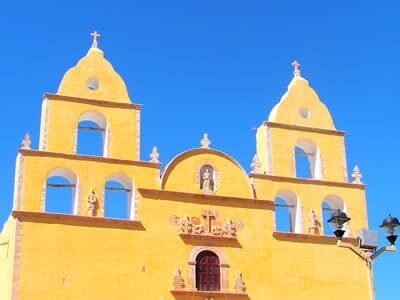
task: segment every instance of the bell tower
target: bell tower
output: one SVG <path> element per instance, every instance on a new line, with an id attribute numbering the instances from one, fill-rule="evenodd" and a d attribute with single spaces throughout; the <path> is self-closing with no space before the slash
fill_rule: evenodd
<path id="1" fill-rule="evenodd" d="M 43 151 L 77 154 L 77 142 L 79 125 L 80 121 L 90 121 L 97 124 L 97 128 L 82 128 L 102 131 L 102 157 L 132 160 L 140 160 L 140 113 L 141 105 L 131 103 L 126 86 L 123 80 L 110 63 L 105 59 L 103 51 L 99 49 L 97 40 L 100 35 L 96 32 L 92 32 L 93 41 L 92 46 L 84 57 L 80 59 L 77 65 L 68 70 L 63 77 L 56 94 L 45 94 L 43 98 L 39 149 Z M 128 139 L 125 137 L 133 137 Z"/>
<path id="2" fill-rule="evenodd" d="M 281 100 L 276 104 L 270 113 L 267 121 L 263 122 L 257 130 L 257 156 L 261 163 L 261 173 L 278 176 L 293 177 L 298 177 L 299 170 L 296 170 L 296 159 L 302 155 L 309 164 L 308 177 L 312 179 L 347 182 L 347 171 L 344 141 L 344 132 L 336 129 L 329 111 L 319 98 L 316 92 L 309 86 L 309 82 L 301 76 L 299 68 L 300 64 L 296 61 L 292 63 L 294 70 L 294 76 Z"/>

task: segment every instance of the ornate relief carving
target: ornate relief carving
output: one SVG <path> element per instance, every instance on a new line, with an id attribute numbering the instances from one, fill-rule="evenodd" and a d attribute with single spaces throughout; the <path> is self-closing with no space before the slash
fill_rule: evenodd
<path id="1" fill-rule="evenodd" d="M 198 235 L 220 237 L 232 238 L 236 238 L 237 231 L 243 228 L 242 222 L 238 220 L 235 223 L 231 218 L 227 218 L 225 223 L 218 220 L 219 215 L 218 211 L 206 209 L 201 210 L 201 217 L 190 217 L 186 215 L 184 217 L 180 218 L 174 215 L 170 219 L 170 223 L 174 226 L 180 226 L 180 233 L 186 235 Z"/>
<path id="2" fill-rule="evenodd" d="M 315 210 L 311 210 L 308 217 L 309 223 L 309 233 L 312 234 L 317 234 L 318 232 L 318 223 L 316 215 L 314 211 Z"/>
<path id="3" fill-rule="evenodd" d="M 98 203 L 96 195 L 94 190 L 92 190 L 88 196 L 87 201 L 87 215 L 90 216 L 96 216 L 97 212 Z"/>
<path id="4" fill-rule="evenodd" d="M 31 143 L 30 134 L 28 133 L 26 133 L 23 140 L 22 139 L 21 145 L 21 149 L 26 149 L 30 150 L 31 148 Z"/>
<path id="5" fill-rule="evenodd" d="M 181 275 L 181 272 L 179 268 L 176 268 L 173 278 L 173 288 L 176 290 L 181 290 L 185 288 L 184 280 Z"/>
<path id="6" fill-rule="evenodd" d="M 242 273 L 239 272 L 235 280 L 234 289 L 236 293 L 245 293 L 246 289 L 246 287 L 245 283 L 243 279 Z"/>
<path id="7" fill-rule="evenodd" d="M 358 166 L 356 164 L 353 170 L 352 176 L 353 180 L 352 183 L 358 184 L 362 184 L 361 177 L 362 179 L 362 175 Z"/>

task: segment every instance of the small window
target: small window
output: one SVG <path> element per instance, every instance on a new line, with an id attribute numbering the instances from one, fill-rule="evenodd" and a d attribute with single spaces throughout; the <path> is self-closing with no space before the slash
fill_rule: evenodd
<path id="1" fill-rule="evenodd" d="M 88 89 L 92 91 L 94 91 L 98 89 L 99 87 L 99 82 L 98 80 L 94 78 L 91 78 L 87 80 L 86 84 Z"/>
<path id="2" fill-rule="evenodd" d="M 197 290 L 204 291 L 220 291 L 220 264 L 219 259 L 217 255 L 210 251 L 203 251 L 197 256 L 196 261 L 196 286 Z"/>

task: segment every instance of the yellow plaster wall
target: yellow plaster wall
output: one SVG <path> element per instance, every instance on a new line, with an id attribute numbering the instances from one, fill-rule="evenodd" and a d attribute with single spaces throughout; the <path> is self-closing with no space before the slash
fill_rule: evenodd
<path id="1" fill-rule="evenodd" d="M 85 98 L 89 99 L 106 100 L 125 103 L 130 103 L 130 101 L 125 83 L 109 62 L 104 58 L 104 54 L 99 48 L 90 48 L 87 55 L 80 59 L 76 66 L 69 69 L 64 75 L 59 87 L 57 94 Z M 99 88 L 95 90 L 88 89 L 87 80 L 94 79 L 98 81 L 99 85 Z"/>
<path id="2" fill-rule="evenodd" d="M 297 142 L 301 140 L 309 140 L 316 144 L 320 151 L 322 163 L 322 180 L 346 182 L 346 166 L 343 136 L 338 135 L 304 131 L 300 130 L 273 127 L 261 130 L 257 137 L 257 147 L 259 158 L 266 154 L 264 150 L 268 142 L 266 136 L 262 131 L 269 130 L 270 134 L 272 169 L 272 174 L 278 176 L 295 177 L 295 165 L 294 152 Z M 263 169 L 268 168 L 268 163 L 265 164 L 264 166 Z M 265 127 L 266 125 L 261 125 Z"/>
<path id="3" fill-rule="evenodd" d="M 21 263 L 21 277 L 19 283 L 19 299 L 162 299 L 166 300 L 190 298 L 174 298 L 170 293 L 174 268 L 179 267 L 187 285 L 188 271 L 188 256 L 193 247 L 202 244 L 218 246 L 227 257 L 229 265 L 229 290 L 233 291 L 234 280 L 238 271 L 242 272 L 247 285 L 248 297 L 253 300 L 276 299 L 339 299 L 345 289 L 349 299 L 369 299 L 367 268 L 361 260 L 347 249 L 337 248 L 335 244 L 310 244 L 276 240 L 272 235 L 273 211 L 256 205 L 244 207 L 217 204 L 212 201 L 178 201 L 163 199 L 154 199 L 140 197 L 139 202 L 144 230 L 109 228 L 62 224 L 44 224 L 25 222 L 24 227 L 23 259 Z M 185 241 L 178 236 L 179 228 L 172 226 L 169 221 L 172 215 L 182 216 L 186 214 L 199 217 L 202 208 L 217 210 L 222 220 L 228 217 L 241 220 L 245 228 L 238 232 L 238 243 Z M 40 269 L 40 276 L 31 271 Z"/>
<path id="4" fill-rule="evenodd" d="M 41 140 L 46 140 L 42 142 L 47 144 L 46 150 L 52 152 L 75 153 L 76 149 L 75 144 L 75 140 L 77 137 L 77 128 L 80 116 L 84 113 L 89 112 L 94 112 L 102 114 L 107 120 L 107 129 L 110 136 L 109 149 L 109 153 L 108 157 L 114 158 L 134 160 L 139 159 L 138 144 L 137 137 L 139 128 L 137 128 L 137 110 L 133 108 L 123 108 L 104 105 L 74 102 L 49 99 L 48 104 L 49 108 L 43 107 L 49 110 L 48 117 L 48 132 L 46 135 L 42 132 Z M 43 109 L 42 115 L 46 113 Z"/>
<path id="5" fill-rule="evenodd" d="M 45 152 L 41 152 L 39 156 L 24 156 L 24 178 L 30 178 L 24 181 L 22 189 L 24 197 L 22 203 L 22 210 L 29 211 L 43 211 L 42 206 L 44 207 L 44 202 L 42 203 L 43 192 L 48 175 L 51 171 L 57 168 L 63 168 L 71 170 L 78 177 L 78 197 L 81 205 L 80 214 L 86 215 L 87 197 L 92 189 L 95 189 L 97 196 L 98 194 L 100 208 L 103 208 L 103 196 L 104 186 L 107 180 L 111 175 L 118 174 L 123 174 L 132 180 L 134 187 L 159 188 L 159 171 L 157 167 L 134 165 L 129 165 L 122 162 L 106 162 L 95 161 L 88 159 L 82 159 L 78 160 L 69 158 L 48 157 Z"/>
<path id="6" fill-rule="evenodd" d="M 4 225 L 2 232 L 0 234 L 0 299 L 11 299 L 12 288 L 13 284 L 14 256 L 15 244 L 16 229 L 15 231 L 16 221 L 11 216 Z"/>
<path id="7" fill-rule="evenodd" d="M 253 198 L 253 193 L 250 182 L 243 168 L 227 155 L 219 151 L 208 149 L 195 149 L 183 153 L 179 155 L 167 166 L 162 179 L 162 187 L 167 190 L 195 193 L 201 192 L 199 182 L 200 182 L 199 173 L 201 166 L 206 165 L 212 165 L 216 173 L 216 188 L 215 195 L 220 195 Z"/>

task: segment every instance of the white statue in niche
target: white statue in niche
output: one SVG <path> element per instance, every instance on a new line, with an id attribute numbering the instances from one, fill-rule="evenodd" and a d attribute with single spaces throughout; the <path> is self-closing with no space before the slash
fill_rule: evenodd
<path id="1" fill-rule="evenodd" d="M 208 165 L 205 165 L 201 167 L 200 172 L 200 189 L 205 193 L 210 193 L 214 191 L 215 184 L 214 181 L 214 168 Z"/>

